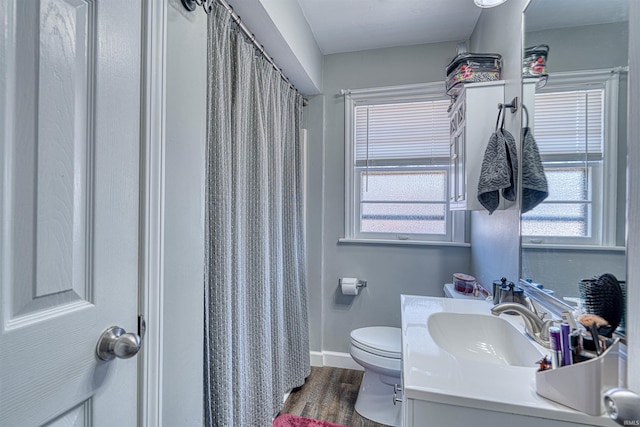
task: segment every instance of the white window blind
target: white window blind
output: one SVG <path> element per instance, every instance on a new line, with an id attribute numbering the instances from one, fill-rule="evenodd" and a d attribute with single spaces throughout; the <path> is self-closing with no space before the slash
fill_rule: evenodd
<path id="1" fill-rule="evenodd" d="M 535 94 L 535 138 L 543 161 L 585 161 L 602 160 L 603 156 L 604 122 L 604 89 L 591 89 L 585 90 L 567 91 Z"/>
<path id="2" fill-rule="evenodd" d="M 449 127 L 447 113 L 447 107 L 450 101 L 442 100 L 432 101 L 356 106 L 355 111 L 356 166 L 389 166 L 405 164 L 420 165 L 447 164 L 449 155 Z"/>

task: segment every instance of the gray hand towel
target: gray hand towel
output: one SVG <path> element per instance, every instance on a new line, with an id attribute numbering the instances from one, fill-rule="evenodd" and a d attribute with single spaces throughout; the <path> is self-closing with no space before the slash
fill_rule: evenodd
<path id="1" fill-rule="evenodd" d="M 496 210 L 499 204 L 500 190 L 504 198 L 510 201 L 515 201 L 517 193 L 517 179 L 518 171 L 517 150 L 514 137 L 507 130 L 501 129 L 492 134 L 489 140 L 482 163 L 478 187 L 478 200 L 491 214 Z"/>
<path id="2" fill-rule="evenodd" d="M 530 128 L 526 127 L 523 130 L 522 176 L 523 195 L 522 202 L 522 213 L 527 212 L 535 207 L 545 199 L 548 195 L 548 184 L 537 145 Z"/>

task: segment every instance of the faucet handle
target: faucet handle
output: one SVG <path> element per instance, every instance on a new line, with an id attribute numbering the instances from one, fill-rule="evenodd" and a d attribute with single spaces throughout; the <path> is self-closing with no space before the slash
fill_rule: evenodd
<path id="1" fill-rule="evenodd" d="M 525 299 L 527 303 L 528 308 L 541 320 L 544 320 L 547 314 L 546 312 L 538 312 L 537 308 L 533 302 L 530 298 L 531 297 L 526 296 Z"/>

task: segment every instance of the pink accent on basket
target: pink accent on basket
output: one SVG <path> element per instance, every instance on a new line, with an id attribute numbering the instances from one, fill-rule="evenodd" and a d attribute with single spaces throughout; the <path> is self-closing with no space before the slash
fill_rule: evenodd
<path id="1" fill-rule="evenodd" d="M 273 427 L 347 427 L 342 425 L 341 425 L 324 421 L 301 417 L 296 415 L 290 414 L 284 414 L 277 417 L 273 422 Z"/>

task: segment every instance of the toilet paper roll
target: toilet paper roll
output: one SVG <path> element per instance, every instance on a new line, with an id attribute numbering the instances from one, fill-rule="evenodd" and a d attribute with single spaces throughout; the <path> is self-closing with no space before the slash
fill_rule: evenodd
<path id="1" fill-rule="evenodd" d="M 358 285 L 358 278 L 341 278 L 340 280 L 341 290 L 344 295 L 358 295 L 359 290 Z"/>

